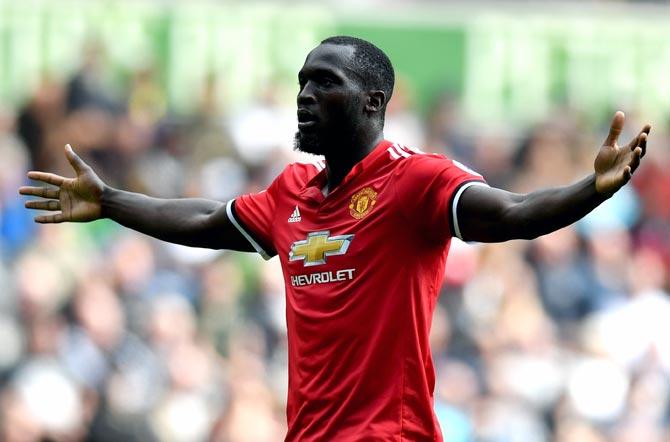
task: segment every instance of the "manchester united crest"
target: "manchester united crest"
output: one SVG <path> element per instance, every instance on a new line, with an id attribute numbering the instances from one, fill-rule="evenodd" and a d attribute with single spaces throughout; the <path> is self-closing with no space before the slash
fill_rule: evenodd
<path id="1" fill-rule="evenodd" d="M 353 195 L 349 206 L 350 214 L 356 219 L 360 219 L 366 216 L 374 206 L 376 203 L 377 193 L 370 187 L 365 187 Z"/>

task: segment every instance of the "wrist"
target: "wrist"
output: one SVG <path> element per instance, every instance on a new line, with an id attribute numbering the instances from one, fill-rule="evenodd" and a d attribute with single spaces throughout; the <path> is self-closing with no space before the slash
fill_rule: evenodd
<path id="1" fill-rule="evenodd" d="M 112 187 L 105 184 L 100 195 L 100 218 L 111 218 L 110 212 L 115 196 L 118 192 L 118 190 Z"/>
<path id="2" fill-rule="evenodd" d="M 595 197 L 599 203 L 603 202 L 611 197 L 615 192 L 607 189 L 603 189 L 599 184 L 596 173 L 593 173 L 590 178 L 590 185 L 593 190 Z"/>

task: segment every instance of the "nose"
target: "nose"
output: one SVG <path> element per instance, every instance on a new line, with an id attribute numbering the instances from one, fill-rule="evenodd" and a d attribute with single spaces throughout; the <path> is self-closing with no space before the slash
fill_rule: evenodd
<path id="1" fill-rule="evenodd" d="M 297 104 L 300 105 L 314 104 L 316 101 L 314 94 L 313 88 L 311 85 L 312 81 L 308 81 L 302 88 L 299 92 L 297 96 Z"/>

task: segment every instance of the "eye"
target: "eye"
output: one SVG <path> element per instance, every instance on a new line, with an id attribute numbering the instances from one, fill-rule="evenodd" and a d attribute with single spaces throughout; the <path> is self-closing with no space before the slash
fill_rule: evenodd
<path id="1" fill-rule="evenodd" d="M 320 82 L 321 85 L 327 87 L 331 86 L 336 82 L 330 77 L 325 77 L 327 76 L 320 78 L 319 82 Z"/>

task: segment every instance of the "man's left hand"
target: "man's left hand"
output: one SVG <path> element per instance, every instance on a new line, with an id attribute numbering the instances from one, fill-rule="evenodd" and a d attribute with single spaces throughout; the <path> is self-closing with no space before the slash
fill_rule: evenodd
<path id="1" fill-rule="evenodd" d="M 639 165 L 641 158 L 645 155 L 648 135 L 652 125 L 646 124 L 639 133 L 625 146 L 619 146 L 616 141 L 623 128 L 625 117 L 623 112 L 619 111 L 614 115 L 609 133 L 594 162 L 596 190 L 601 194 L 608 197 L 612 195 L 628 182 Z"/>

